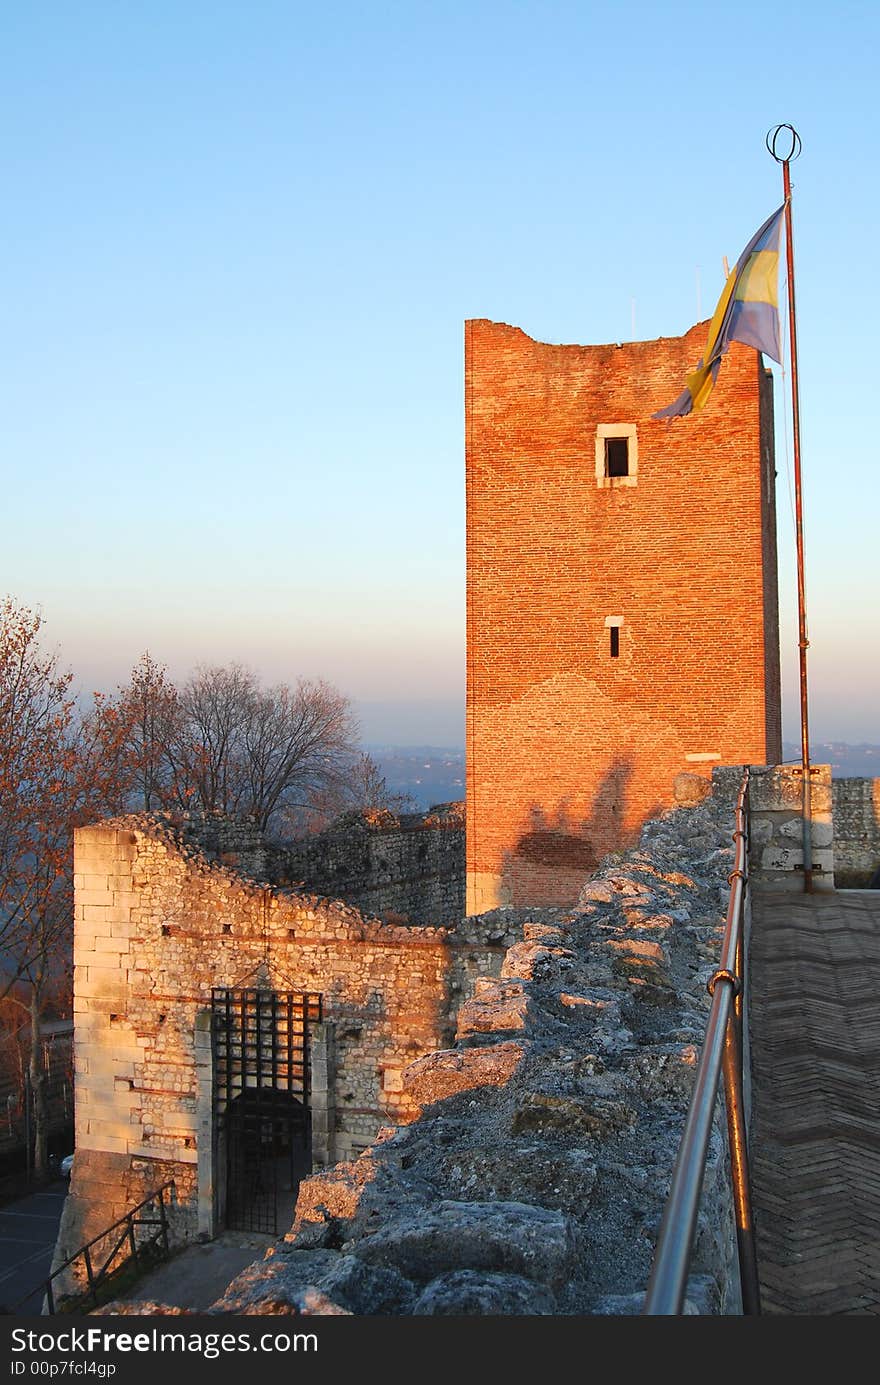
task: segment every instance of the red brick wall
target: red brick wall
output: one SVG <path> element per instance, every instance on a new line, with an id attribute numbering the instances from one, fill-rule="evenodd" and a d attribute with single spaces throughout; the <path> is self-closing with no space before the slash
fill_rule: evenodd
<path id="1" fill-rule="evenodd" d="M 467 840 L 470 911 L 502 904 L 568 903 L 600 856 L 631 843 L 644 819 L 671 802 L 672 779 L 682 769 L 710 773 L 712 761 L 687 761 L 686 755 L 716 752 L 722 763 L 778 760 L 780 737 L 773 497 L 772 396 L 760 359 L 752 348 L 732 347 L 704 412 L 668 425 L 649 416 L 677 395 L 706 342 L 704 323 L 678 339 L 591 347 L 539 344 L 514 327 L 479 320 L 466 323 L 468 619 Z M 598 423 L 635 423 L 638 428 L 638 482 L 632 487 L 598 488 L 595 473 L 595 431 Z M 619 658 L 611 659 L 605 617 L 622 615 Z"/>

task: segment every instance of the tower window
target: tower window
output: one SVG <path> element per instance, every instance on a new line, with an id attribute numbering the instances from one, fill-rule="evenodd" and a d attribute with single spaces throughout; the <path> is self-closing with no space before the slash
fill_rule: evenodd
<path id="1" fill-rule="evenodd" d="M 624 623 L 624 615 L 610 615 L 605 618 L 605 628 L 608 630 L 609 640 L 608 650 L 611 658 L 620 658 L 620 630 Z"/>
<path id="2" fill-rule="evenodd" d="M 628 449 L 628 438 L 605 438 L 605 473 L 607 477 L 624 477 L 629 474 Z"/>
<path id="3" fill-rule="evenodd" d="M 597 424 L 595 438 L 595 467 L 597 487 L 604 488 L 631 487 L 637 485 L 638 459 L 637 430 L 635 424 L 625 423 Z"/>

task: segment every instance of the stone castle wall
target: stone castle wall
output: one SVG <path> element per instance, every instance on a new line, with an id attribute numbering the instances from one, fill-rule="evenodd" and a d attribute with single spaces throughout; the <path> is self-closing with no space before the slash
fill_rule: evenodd
<path id="1" fill-rule="evenodd" d="M 880 779 L 854 778 L 832 778 L 831 765 L 811 765 L 811 798 L 813 889 L 867 888 L 880 869 Z M 774 766 L 750 766 L 751 823 L 751 861 L 755 883 L 767 889 L 802 889 L 802 771 L 798 763 Z"/>
<path id="2" fill-rule="evenodd" d="M 456 921 L 465 916 L 465 832 L 463 803 L 446 803 L 421 814 L 397 815 L 386 810 L 347 813 L 319 834 L 282 843 L 264 840 L 255 824 L 215 815 L 192 814 L 169 818 L 183 841 L 195 846 L 212 859 L 273 886 L 301 888 L 355 905 L 367 915 L 394 915 L 397 922 L 437 925 Z"/>
<path id="3" fill-rule="evenodd" d="M 690 1097 L 709 1004 L 706 982 L 718 963 L 733 861 L 733 800 L 741 771 L 719 777 L 709 796 L 645 826 L 637 849 L 608 858 L 581 890 L 574 907 L 498 911 L 470 924 L 519 926 L 523 938 L 507 949 L 499 976 L 478 978 L 473 994 L 459 1009 L 453 1042 L 414 1061 L 403 1074 L 403 1089 L 421 1110 L 417 1118 L 403 1126 L 388 1125 L 360 1157 L 319 1172 L 302 1184 L 292 1231 L 234 1281 L 210 1311 L 433 1315 L 634 1314 L 641 1309 L 668 1184 Z M 734 1224 L 729 1187 L 723 1109 L 720 1101 L 711 1140 L 686 1312 L 738 1312 Z"/>
<path id="4" fill-rule="evenodd" d="M 771 383 L 753 349 L 733 345 L 707 408 L 684 423 L 653 420 L 650 414 L 674 398 L 705 344 L 705 325 L 680 338 L 602 346 L 549 345 L 505 324 L 473 320 L 466 324 L 466 391 L 468 619 L 467 811 L 468 913 L 497 906 L 573 902 L 583 878 L 607 852 L 635 842 L 642 823 L 672 802 L 671 784 L 679 771 L 709 774 L 714 764 L 781 760 Z M 633 430 L 637 447 L 637 474 L 602 484 L 596 473 L 597 429 Z"/>
<path id="5" fill-rule="evenodd" d="M 447 1045 L 454 1031 L 455 1011 L 478 977 L 498 973 L 511 934 L 505 921 L 465 921 L 459 931 L 439 926 L 393 926 L 368 917 L 344 902 L 248 880 L 195 845 L 193 822 L 187 824 L 188 841 L 166 823 L 134 816 L 77 831 L 75 847 L 75 970 L 76 1160 L 61 1236 L 70 1252 L 130 1207 L 135 1193 L 175 1176 L 180 1203 L 174 1228 L 180 1237 L 215 1228 L 218 1172 L 211 1163 L 211 1074 L 209 1014 L 212 988 L 263 987 L 280 991 L 312 991 L 323 995 L 325 1029 L 312 1054 L 322 1056 L 323 1072 L 313 1074 L 317 1163 L 351 1157 L 372 1140 L 380 1124 L 410 1120 L 417 1103 L 403 1088 L 402 1072 L 414 1058 Z M 233 852 L 229 838 L 214 842 L 211 850 L 240 863 L 250 847 L 242 836 Z"/>
<path id="6" fill-rule="evenodd" d="M 311 890 L 352 903 L 366 913 L 382 916 L 392 914 L 412 924 L 432 924 L 454 922 L 465 916 L 464 804 L 449 804 L 424 814 L 398 818 L 389 813 L 377 814 L 372 822 L 367 814 L 350 814 L 321 834 L 289 843 L 269 851 L 267 865 L 272 883 L 280 885 L 299 882 Z"/>
<path id="7" fill-rule="evenodd" d="M 764 889 L 803 890 L 803 773 L 799 764 L 750 765 L 750 862 L 754 883 Z M 812 765 L 811 770 L 811 850 L 814 890 L 834 890 L 836 880 L 838 827 L 836 801 L 832 801 L 831 765 Z"/>
<path id="8" fill-rule="evenodd" d="M 865 888 L 880 869 L 880 779 L 856 778 L 842 778 L 832 780 L 834 833 L 835 880 L 838 888 Z"/>

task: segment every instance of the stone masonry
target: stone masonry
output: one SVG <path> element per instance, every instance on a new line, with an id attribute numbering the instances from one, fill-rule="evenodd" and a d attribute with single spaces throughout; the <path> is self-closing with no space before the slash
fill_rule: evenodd
<path id="1" fill-rule="evenodd" d="M 283 885 L 298 883 L 311 890 L 349 902 L 366 913 L 383 917 L 392 913 L 400 923 L 431 924 L 455 922 L 465 916 L 464 825 L 464 803 L 436 805 L 427 814 L 397 815 L 388 811 L 346 814 L 322 833 L 267 850 L 267 866 L 272 884 Z"/>
<path id="2" fill-rule="evenodd" d="M 68 1254 L 171 1176 L 177 1184 L 176 1239 L 217 1230 L 220 1170 L 213 1165 L 210 1009 L 212 988 L 262 987 L 278 991 L 313 991 L 322 995 L 324 1024 L 317 1027 L 312 1043 L 313 1156 L 317 1165 L 352 1156 L 373 1140 L 380 1125 L 411 1120 L 418 1103 L 403 1087 L 403 1071 L 413 1059 L 447 1045 L 455 1032 L 455 1012 L 477 977 L 498 974 L 511 935 L 509 919 L 472 920 L 458 927 L 389 925 L 341 901 L 248 879 L 196 844 L 191 821 L 182 829 L 145 817 L 127 817 L 77 831 L 75 846 L 75 971 L 76 1159 L 60 1240 Z M 214 840 L 214 849 L 229 861 L 228 840 Z"/>
<path id="3" fill-rule="evenodd" d="M 348 902 L 371 916 L 396 916 L 388 921 L 434 924 L 460 920 L 465 914 L 464 803 L 454 802 L 434 806 L 425 813 L 399 815 L 387 810 L 349 811 L 323 831 L 301 839 L 277 843 L 264 838 L 253 821 L 229 819 L 219 814 L 168 815 L 168 820 L 186 843 L 193 844 L 216 860 L 244 874 L 279 887 L 294 887 Z"/>
<path id="4" fill-rule="evenodd" d="M 750 865 L 755 883 L 763 889 L 803 890 L 803 774 L 800 764 L 750 766 Z M 831 769 L 830 765 L 812 765 L 811 770 L 811 848 L 814 890 L 833 890 L 835 886 L 836 842 L 836 799 L 833 805 Z"/>
<path id="5" fill-rule="evenodd" d="M 670 804 L 673 776 L 738 762 L 777 763 L 781 758 L 775 531 L 772 380 L 753 349 L 733 344 L 707 409 L 681 423 L 653 420 L 650 414 L 674 397 L 704 348 L 705 324 L 679 338 L 601 346 L 555 345 L 534 341 L 515 326 L 480 320 L 466 323 L 465 352 L 467 485 L 467 838 L 468 910 L 575 901 L 581 881 L 606 852 L 635 842 L 642 823 Z M 614 435 L 628 452 L 628 475 L 604 474 L 604 440 Z"/>
<path id="6" fill-rule="evenodd" d="M 695 786 L 690 775 L 676 789 L 688 805 L 645 825 L 637 848 L 606 858 L 570 908 L 503 909 L 470 923 L 523 935 L 507 949 L 499 975 L 476 977 L 472 994 L 459 1009 L 454 1041 L 411 1062 L 402 1076 L 403 1090 L 420 1114 L 404 1125 L 390 1123 L 363 1154 L 316 1174 L 301 1185 L 293 1229 L 232 1283 L 210 1313 L 470 1315 L 628 1314 L 639 1313 L 705 1028 L 708 978 L 718 963 L 733 857 L 733 799 L 742 772 L 737 769 Z M 732 1212 L 727 1178 L 723 1112 L 720 1102 L 710 1150 L 686 1312 L 711 1314 L 738 1311 Z M 124 1311 L 163 1311 L 160 1306 L 130 1304 Z"/>
<path id="7" fill-rule="evenodd" d="M 880 869 L 880 779 L 854 778 L 841 778 L 832 781 L 835 880 L 838 888 L 866 888 Z"/>

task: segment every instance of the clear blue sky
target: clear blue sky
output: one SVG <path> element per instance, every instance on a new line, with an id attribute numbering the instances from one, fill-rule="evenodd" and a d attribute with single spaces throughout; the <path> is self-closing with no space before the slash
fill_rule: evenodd
<path id="1" fill-rule="evenodd" d="M 0 143 L 3 173 L 2 403 L 5 516 L 0 588 L 43 610 L 47 633 L 84 686 L 114 687 L 145 647 L 181 677 L 198 661 L 244 660 L 269 678 L 326 675 L 360 704 L 366 738 L 451 744 L 463 740 L 464 616 L 463 319 L 482 316 L 512 322 L 542 341 L 595 343 L 632 337 L 676 335 L 715 306 L 723 270 L 781 198 L 779 173 L 762 146 L 767 127 L 788 120 L 800 128 L 805 152 L 794 170 L 814 736 L 880 741 L 880 655 L 876 636 L 880 565 L 875 268 L 878 218 L 876 65 L 880 11 L 876 4 L 662 5 L 643 3 L 306 3 L 152 0 L 148 5 L 60 0 L 17 6 L 0 4 Z M 787 736 L 798 737 L 792 520 L 780 437 L 780 539 Z"/>

